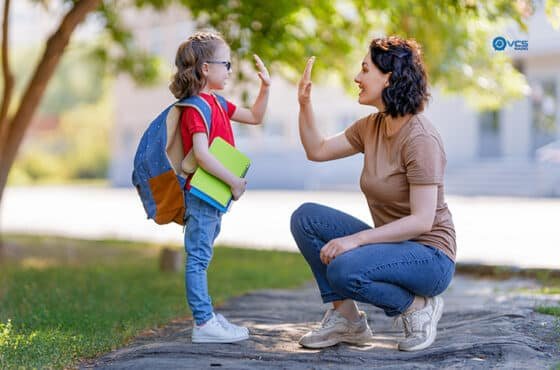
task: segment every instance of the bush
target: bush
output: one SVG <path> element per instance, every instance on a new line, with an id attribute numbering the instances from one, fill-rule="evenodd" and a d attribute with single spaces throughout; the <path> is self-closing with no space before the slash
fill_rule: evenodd
<path id="1" fill-rule="evenodd" d="M 106 178 L 108 172 L 110 157 L 110 130 L 112 122 L 112 110 L 111 97 L 108 93 L 101 100 L 93 104 L 85 104 L 62 114 L 60 118 L 60 123 L 55 131 L 28 139 L 22 148 L 11 172 L 9 181 L 11 185 L 23 185 L 32 183 L 55 182 L 61 183 L 81 179 L 101 179 Z"/>

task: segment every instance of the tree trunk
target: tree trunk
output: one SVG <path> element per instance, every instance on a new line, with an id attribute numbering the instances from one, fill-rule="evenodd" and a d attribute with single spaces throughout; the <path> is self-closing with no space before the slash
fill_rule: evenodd
<path id="1" fill-rule="evenodd" d="M 159 263 L 160 271 L 167 272 L 178 272 L 182 271 L 183 265 L 183 255 L 181 250 L 175 248 L 165 247 L 160 251 Z"/>
<path id="2" fill-rule="evenodd" d="M 0 143 L 0 205 L 3 197 L 9 171 L 12 166 L 25 133 L 42 98 L 48 83 L 53 74 L 76 27 L 84 20 L 88 13 L 96 9 L 100 4 L 102 0 L 78 0 L 65 16 L 56 32 L 48 39 L 45 50 L 24 93 L 20 104 L 12 118 L 4 121 L 2 125 L 8 124 L 4 143 Z"/>

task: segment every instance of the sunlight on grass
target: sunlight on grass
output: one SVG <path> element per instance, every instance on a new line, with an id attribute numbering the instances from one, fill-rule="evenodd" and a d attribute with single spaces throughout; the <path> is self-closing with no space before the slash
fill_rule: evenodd
<path id="1" fill-rule="evenodd" d="M 6 238 L 7 252 L 0 271 L 0 368 L 18 368 L 69 367 L 81 358 L 91 358 L 118 347 L 143 330 L 163 325 L 173 319 L 190 314 L 185 301 L 184 273 L 163 273 L 158 270 L 158 258 L 161 245 L 116 241 L 79 241 L 70 239 L 12 236 Z M 304 259 L 298 254 L 284 252 L 251 250 L 217 247 L 208 273 L 210 293 L 216 306 L 227 299 L 256 289 L 297 287 L 312 277 Z"/>

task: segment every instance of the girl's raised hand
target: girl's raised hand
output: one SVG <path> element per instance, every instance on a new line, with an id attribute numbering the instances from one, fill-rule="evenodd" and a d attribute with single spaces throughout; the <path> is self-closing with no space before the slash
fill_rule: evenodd
<path id="1" fill-rule="evenodd" d="M 315 59 L 314 55 L 308 59 L 304 72 L 298 86 L 298 101 L 300 105 L 305 105 L 310 103 L 311 91 L 312 84 L 311 77 L 311 73 Z"/>
<path id="2" fill-rule="evenodd" d="M 270 86 L 271 82 L 270 76 L 268 71 L 263 62 L 257 54 L 253 55 L 255 62 L 255 64 L 258 70 L 258 75 L 261 80 L 263 85 L 268 86 Z"/>

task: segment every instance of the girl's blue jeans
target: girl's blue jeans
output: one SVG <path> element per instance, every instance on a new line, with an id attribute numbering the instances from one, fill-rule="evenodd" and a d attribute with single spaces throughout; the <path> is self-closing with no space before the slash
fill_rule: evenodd
<path id="1" fill-rule="evenodd" d="M 213 310 L 211 298 L 208 291 L 207 274 L 207 270 L 213 254 L 213 244 L 220 231 L 222 212 L 213 207 L 186 191 L 185 196 L 186 207 L 185 222 L 184 243 L 186 254 L 185 282 L 187 301 L 197 325 L 200 325 L 212 318 Z"/>
<path id="2" fill-rule="evenodd" d="M 345 213 L 319 204 L 304 203 L 291 216 L 291 232 L 301 252 L 308 263 L 318 284 L 322 299 L 324 303 L 340 300 L 349 299 L 372 304 L 384 310 L 387 316 L 395 316 L 404 312 L 412 303 L 416 295 L 429 297 L 441 294 L 450 283 L 455 269 L 455 263 L 439 249 L 411 241 L 392 243 L 380 243 L 364 245 L 337 256 L 329 265 L 323 264 L 320 259 L 320 250 L 330 240 L 350 235 L 364 230 L 371 229 L 369 225 Z"/>

